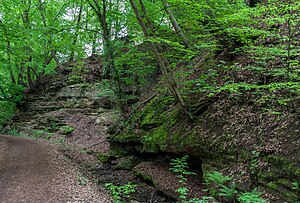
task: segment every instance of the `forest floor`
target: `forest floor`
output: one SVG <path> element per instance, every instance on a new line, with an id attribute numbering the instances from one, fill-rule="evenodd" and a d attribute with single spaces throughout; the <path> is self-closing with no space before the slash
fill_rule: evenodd
<path id="1" fill-rule="evenodd" d="M 0 202 L 12 203 L 15 202 L 56 202 L 112 202 L 109 196 L 104 190 L 99 191 L 94 184 L 87 180 L 81 185 L 77 182 L 80 177 L 83 177 L 82 173 L 60 152 L 53 146 L 47 142 L 32 140 L 32 139 L 0 135 Z"/>

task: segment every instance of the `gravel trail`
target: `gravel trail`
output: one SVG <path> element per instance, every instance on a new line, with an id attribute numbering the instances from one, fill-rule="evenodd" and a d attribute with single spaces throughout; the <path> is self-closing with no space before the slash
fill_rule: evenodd
<path id="1" fill-rule="evenodd" d="M 24 202 L 29 203 L 61 203 L 68 202 L 73 203 L 77 202 L 100 203 L 112 202 L 109 196 L 103 191 L 98 191 L 94 185 L 83 176 L 70 160 L 69 160 L 50 144 L 46 142 L 24 138 L 0 135 L 0 203 L 20 203 Z"/>

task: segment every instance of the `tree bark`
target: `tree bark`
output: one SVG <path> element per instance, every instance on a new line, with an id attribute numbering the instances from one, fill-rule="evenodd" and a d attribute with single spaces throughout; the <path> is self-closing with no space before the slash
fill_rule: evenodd
<path id="1" fill-rule="evenodd" d="M 182 38 L 183 42 L 184 45 L 189 48 L 192 48 L 190 44 L 188 39 L 187 39 L 178 23 L 171 10 L 170 11 L 170 6 L 166 0 L 162 0 L 162 2 L 164 6 L 165 11 L 169 16 L 170 22 L 171 22 L 173 27 L 178 35 Z"/>
<path id="2" fill-rule="evenodd" d="M 142 14 L 141 16 L 143 20 L 144 18 L 146 22 L 145 25 L 147 27 L 148 27 L 151 33 L 149 33 L 149 35 L 154 36 L 156 36 L 155 32 L 155 28 L 153 23 L 150 19 L 147 14 L 146 8 L 142 0 L 139 0 L 139 3 L 141 7 Z"/>
<path id="3" fill-rule="evenodd" d="M 34 89 L 34 83 L 31 74 L 31 68 L 28 64 L 26 68 L 26 62 L 32 62 L 32 58 L 30 55 L 31 49 L 29 46 L 25 46 L 24 49 L 25 55 L 26 53 L 26 57 L 21 63 L 21 69 L 20 74 L 22 74 L 24 70 L 24 73 L 27 73 L 26 77 L 27 79 L 27 83 L 30 89 Z M 31 29 L 30 25 L 29 12 L 30 14 L 31 4 L 31 0 L 30 0 L 27 2 L 24 1 L 24 0 L 21 2 L 29 4 L 27 5 L 29 6 L 25 9 L 24 9 L 22 14 L 21 15 L 24 26 L 24 27 L 26 30 L 30 30 Z"/>

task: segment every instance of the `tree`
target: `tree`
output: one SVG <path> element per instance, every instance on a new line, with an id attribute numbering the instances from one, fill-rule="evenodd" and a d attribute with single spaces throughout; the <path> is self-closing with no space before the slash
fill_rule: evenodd
<path id="1" fill-rule="evenodd" d="M 71 49 L 70 57 L 69 61 L 73 61 L 75 56 L 75 51 L 74 49 L 77 43 L 78 39 L 78 32 L 80 28 L 81 24 L 82 15 L 83 11 L 83 1 L 80 1 L 79 11 L 78 14 L 76 23 L 75 32 L 73 38 Z"/>
<path id="2" fill-rule="evenodd" d="M 107 20 L 107 4 L 106 0 L 102 0 L 101 3 L 97 0 L 89 0 L 89 4 L 93 10 L 96 14 L 102 30 L 103 44 L 105 60 L 106 69 L 102 70 L 108 72 L 105 74 L 107 78 L 112 73 L 114 69 L 113 56 L 113 50 L 111 41 L 111 37 L 109 28 Z"/>
<path id="3" fill-rule="evenodd" d="M 192 48 L 189 42 L 189 41 L 184 34 L 181 27 L 179 25 L 171 10 L 170 11 L 170 6 L 166 0 L 162 0 L 162 2 L 164 6 L 165 11 L 169 16 L 169 18 L 176 33 L 182 38 L 183 42 L 183 44 L 189 48 Z"/>
<path id="4" fill-rule="evenodd" d="M 186 103 L 177 89 L 177 85 L 171 69 L 167 66 L 165 61 L 160 54 L 157 49 L 154 43 L 150 41 L 149 42 L 150 48 L 154 54 L 160 67 L 163 74 L 166 78 L 166 82 L 173 95 L 182 107 L 185 113 L 191 118 L 192 118 L 187 105 Z M 141 16 L 137 6 L 134 0 L 130 0 L 131 5 L 134 12 L 143 32 L 145 37 L 149 39 L 150 35 L 148 29 L 145 24 L 143 19 Z"/>

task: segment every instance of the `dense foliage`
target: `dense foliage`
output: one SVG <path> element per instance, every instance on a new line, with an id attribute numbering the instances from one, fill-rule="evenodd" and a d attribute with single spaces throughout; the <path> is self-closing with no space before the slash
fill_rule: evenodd
<path id="1" fill-rule="evenodd" d="M 268 103 L 265 108 L 271 110 L 275 104 L 288 106 L 298 112 L 295 103 L 299 97 L 299 21 L 299 11 L 300 3 L 296 1 L 284 2 L 272 0 L 255 5 L 252 0 L 247 3 L 243 0 L 201 0 L 197 1 L 183 0 L 130 1 L 120 0 L 73 0 L 69 1 L 63 0 L 56 1 L 42 0 L 37 1 L 25 0 L 18 2 L 11 0 L 1 0 L 0 25 L 0 96 L 1 100 L 19 102 L 25 89 L 29 91 L 35 90 L 44 76 L 68 70 L 68 62 L 78 61 L 89 56 L 103 55 L 103 64 L 101 68 L 102 78 L 112 79 L 121 107 L 124 111 L 129 96 L 125 93 L 128 86 L 137 91 L 141 87 L 149 75 L 156 73 L 159 66 L 171 93 L 191 117 L 193 113 L 191 106 L 197 105 L 193 99 L 195 94 L 213 97 L 223 92 L 228 92 L 234 97 L 239 97 L 247 91 L 254 95 L 260 94 L 260 102 Z M 176 74 L 169 74 L 171 70 Z"/>

